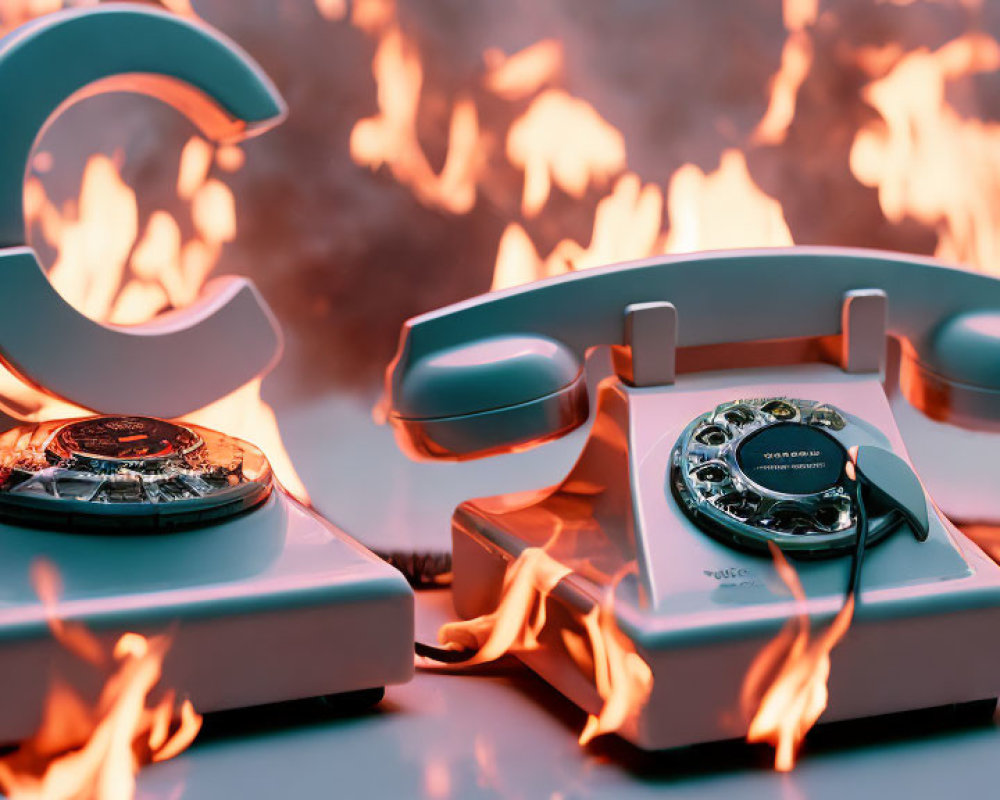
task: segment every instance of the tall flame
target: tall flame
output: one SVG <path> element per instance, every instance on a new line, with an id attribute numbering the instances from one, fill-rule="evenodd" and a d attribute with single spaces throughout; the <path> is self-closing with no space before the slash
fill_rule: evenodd
<path id="1" fill-rule="evenodd" d="M 165 691 L 159 701 L 149 706 L 147 698 L 160 679 L 162 663 L 171 641 L 164 635 L 147 638 L 135 633 L 124 633 L 109 654 L 104 651 L 98 640 L 82 626 L 63 622 L 55 612 L 60 579 L 52 564 L 40 560 L 33 565 L 32 578 L 45 607 L 50 628 L 58 640 L 94 665 L 113 664 L 114 669 L 92 709 L 67 685 L 56 680 L 48 694 L 39 732 L 0 760 L 0 787 L 11 800 L 42 798 L 46 800 L 128 800 L 135 795 L 135 776 L 142 764 L 170 759 L 187 748 L 200 730 L 201 718 L 187 699 L 176 708 L 174 691 Z"/>
<path id="2" fill-rule="evenodd" d="M 784 0 L 783 7 L 784 24 L 788 34 L 783 47 L 779 71 L 772 77 L 769 104 L 765 113 L 752 134 L 752 142 L 759 144 L 781 144 L 794 117 L 798 92 L 808 74 L 813 58 L 813 44 L 807 28 L 815 22 L 818 12 L 818 0 Z"/>
<path id="3" fill-rule="evenodd" d="M 626 173 L 617 180 L 611 193 L 598 201 L 590 244 L 585 248 L 572 239 L 561 240 L 544 260 L 540 258 L 524 228 L 517 223 L 510 223 L 502 235 L 497 255 L 492 288 L 498 289 L 593 266 L 649 256 L 657 251 L 661 237 L 660 230 L 663 213 L 663 194 L 654 184 L 643 185 L 634 173 Z"/>
<path id="4" fill-rule="evenodd" d="M 791 233 L 785 221 L 781 204 L 763 192 L 751 178 L 744 153 L 735 149 L 723 151 L 717 170 L 706 174 L 693 164 L 684 165 L 675 172 L 669 184 L 667 203 L 670 227 L 665 246 L 666 252 L 684 252 L 734 247 L 785 246 L 793 244 Z"/>
<path id="5" fill-rule="evenodd" d="M 507 139 L 507 156 L 512 164 L 524 170 L 522 213 L 529 218 L 536 216 L 547 202 L 553 182 L 573 197 L 580 198 L 591 183 L 605 179 L 621 171 L 625 164 L 625 143 L 622 134 L 602 118 L 590 104 L 561 90 L 549 89 L 535 98 L 524 114 L 511 125 Z"/>
<path id="6" fill-rule="evenodd" d="M 435 174 L 417 136 L 417 114 L 423 79 L 423 69 L 416 50 L 395 24 L 389 24 L 380 36 L 373 64 L 373 70 L 377 85 L 379 115 L 361 120 L 355 125 L 350 138 L 350 153 L 355 162 L 375 168 L 385 163 L 399 182 L 410 187 L 420 202 L 458 214 L 470 211 L 476 199 L 475 179 L 479 164 L 479 133 L 476 107 L 469 98 L 458 98 L 452 109 L 448 150 L 442 170 Z"/>
<path id="7" fill-rule="evenodd" d="M 806 733 L 811 729 L 827 706 L 828 696 L 827 683 L 830 671 L 830 653 L 848 630 L 853 616 L 855 601 L 851 594 L 830 625 L 818 636 L 812 636 L 804 591 L 796 572 L 776 545 L 768 543 L 779 575 L 792 594 L 797 606 L 797 614 L 754 660 L 745 677 L 741 695 L 741 704 L 746 715 L 753 714 L 746 738 L 751 742 L 767 742 L 775 748 L 775 770 L 786 772 L 793 768 L 797 751 Z"/>
<path id="8" fill-rule="evenodd" d="M 744 153 L 734 148 L 722 152 L 718 169 L 706 174 L 694 164 L 683 164 L 670 178 L 666 200 L 660 187 L 644 182 L 637 174 L 624 171 L 626 156 L 623 136 L 585 102 L 553 88 L 541 93 L 508 131 L 507 154 L 511 164 L 524 170 L 522 214 L 526 220 L 537 216 L 547 202 L 553 182 L 572 197 L 581 197 L 588 186 L 618 174 L 610 193 L 597 202 L 590 244 L 585 247 L 570 238 L 561 240 L 543 259 L 521 221 L 510 221 L 504 229 L 498 248 L 491 288 L 495 290 L 588 267 L 646 257 L 661 252 L 683 252 L 731 247 L 786 246 L 794 243 L 780 204 L 760 189 L 751 176 Z M 662 231 L 666 205 L 668 230 Z"/>
<path id="9" fill-rule="evenodd" d="M 546 622 L 546 605 L 550 593 L 561 580 L 572 572 L 570 568 L 552 558 L 544 547 L 525 548 L 509 566 L 505 573 L 500 602 L 493 612 L 468 620 L 445 624 L 439 631 L 438 638 L 443 645 L 451 648 L 476 650 L 475 656 L 466 663 L 470 666 L 495 660 L 508 652 L 538 649 L 538 637 Z"/>
<path id="10" fill-rule="evenodd" d="M 235 146 L 216 149 L 199 136 L 192 136 L 181 151 L 176 187 L 178 197 L 189 203 L 193 235 L 185 239 L 180 222 L 164 209 L 153 210 L 141 231 L 136 193 L 121 177 L 119 159 L 97 154 L 90 157 L 85 166 L 78 201 L 59 209 L 48 197 L 39 178 L 29 177 L 24 191 L 27 223 L 37 225 L 45 241 L 58 253 L 49 275 L 55 287 L 70 304 L 94 319 L 123 325 L 146 322 L 168 307 L 181 308 L 196 299 L 225 247 L 237 234 L 235 199 L 230 188 L 211 171 L 220 158 L 229 172 L 243 164 L 243 152 Z M 283 445 L 273 411 L 260 396 L 260 377 L 185 418 L 253 442 L 265 450 L 279 480 L 295 497 L 308 502 L 308 494 Z M 25 386 L 8 372 L 0 369 L 0 406 L 20 419 L 40 420 L 83 415 L 89 412 Z"/>
<path id="11" fill-rule="evenodd" d="M 590 714 L 578 742 L 584 746 L 595 737 L 620 730 L 632 714 L 645 703 L 652 689 L 653 678 L 651 668 L 633 649 L 628 639 L 622 634 L 614 620 L 612 597 L 617 580 L 613 580 L 602 602 L 585 615 L 583 621 L 590 645 L 596 688 L 604 703 L 598 715 Z"/>
<path id="12" fill-rule="evenodd" d="M 897 223 L 908 216 L 938 232 L 937 257 L 967 263 L 987 272 L 1000 270 L 1000 239 L 995 222 L 996 199 L 1000 191 L 1000 125 L 962 116 L 949 104 L 946 92 L 948 82 L 974 73 L 1000 69 L 1000 44 L 983 34 L 970 34 L 955 39 L 935 51 L 919 49 L 902 56 L 886 75 L 870 83 L 862 94 L 883 118 L 867 125 L 856 134 L 850 154 L 850 168 L 861 183 L 878 188 L 879 203 L 887 219 Z"/>
<path id="13" fill-rule="evenodd" d="M 574 570 L 551 556 L 548 550 L 558 538 L 558 533 L 545 546 L 525 548 L 506 570 L 497 607 L 494 611 L 472 619 L 445 624 L 439 631 L 438 640 L 447 648 L 476 650 L 475 655 L 463 664 L 472 665 L 493 661 L 508 653 L 530 652 L 541 648 L 540 637 L 547 624 L 547 604 L 552 590 Z M 646 700 L 652 688 L 652 671 L 615 624 L 612 599 L 615 587 L 634 564 L 626 567 L 613 578 L 602 602 L 580 617 L 585 639 L 563 630 L 562 634 L 566 650 L 583 672 L 592 674 L 595 687 L 603 703 L 599 714 L 590 714 L 578 741 L 584 746 L 597 736 L 619 730 Z"/>

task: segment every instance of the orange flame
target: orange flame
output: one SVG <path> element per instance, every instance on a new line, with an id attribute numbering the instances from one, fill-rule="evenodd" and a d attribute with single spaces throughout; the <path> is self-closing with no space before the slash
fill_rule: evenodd
<path id="1" fill-rule="evenodd" d="M 106 656 L 102 646 L 86 627 L 77 623 L 63 621 L 56 612 L 57 601 L 62 591 L 61 577 L 50 562 L 43 560 L 36 560 L 31 566 L 31 580 L 37 594 L 42 602 L 49 627 L 54 637 L 67 649 L 83 660 L 96 666 L 103 666 Z"/>
<path id="2" fill-rule="evenodd" d="M 887 75 L 867 85 L 863 96 L 883 118 L 860 129 L 850 151 L 851 172 L 864 184 L 878 188 L 881 210 L 892 223 L 910 217 L 936 230 L 939 237 L 935 255 L 947 260 L 968 263 L 984 271 L 996 271 L 1000 262 L 1000 238 L 997 234 L 994 209 L 1000 175 L 1000 125 L 962 118 L 946 99 L 947 82 L 976 73 L 1000 69 L 1000 44 L 985 35 L 971 34 L 953 40 L 932 53 L 922 48 L 902 56 Z"/>
<path id="3" fill-rule="evenodd" d="M 541 648 L 539 638 L 547 622 L 547 600 L 558 583 L 573 572 L 571 568 L 553 558 L 547 550 L 558 539 L 558 534 L 544 546 L 526 548 L 508 567 L 504 577 L 499 603 L 493 612 L 468 620 L 449 623 L 440 628 L 438 636 L 440 643 L 449 649 L 475 649 L 477 653 L 463 665 L 469 666 L 495 660 L 508 653 L 529 652 Z M 580 618 L 587 640 L 563 629 L 561 633 L 567 651 L 584 673 L 593 673 L 595 687 L 603 703 L 601 711 L 590 716 L 578 740 L 582 746 L 598 736 L 619 730 L 648 697 L 652 687 L 652 671 L 618 629 L 614 619 L 612 597 L 619 580 L 635 565 L 630 565 L 613 579 L 603 601 Z"/>
<path id="4" fill-rule="evenodd" d="M 42 15 L 60 10 L 63 6 L 63 0 L 0 0 L 0 36 L 4 35 L 25 22 Z M 98 0 L 91 0 L 95 5 Z"/>
<path id="5" fill-rule="evenodd" d="M 55 612 L 60 577 L 50 563 L 40 561 L 33 564 L 32 577 L 45 608 L 51 630 L 58 640 L 92 663 L 115 662 L 115 672 L 109 677 L 94 708 L 89 708 L 73 690 L 61 682 L 55 682 L 48 695 L 39 732 L 0 760 L 0 786 L 9 798 L 45 798 L 49 800 L 127 800 L 135 795 L 135 775 L 144 763 L 168 760 L 186 749 L 198 734 L 202 720 L 187 699 L 174 711 L 175 693 L 167 690 L 156 704 L 147 706 L 147 698 L 160 679 L 162 661 L 170 645 L 169 636 L 144 637 L 130 632 L 120 636 L 111 654 L 104 653 L 98 641 L 81 625 L 62 622 Z"/>
<path id="6" fill-rule="evenodd" d="M 191 4 L 191 0 L 159 0 L 160 4 L 165 8 L 178 15 L 194 18 L 198 17 Z"/>
<path id="7" fill-rule="evenodd" d="M 525 549 L 509 566 L 505 574 L 500 602 L 493 612 L 473 619 L 445 624 L 439 631 L 438 638 L 443 645 L 455 649 L 473 649 L 477 651 L 475 656 L 465 664 L 472 665 L 492 661 L 511 651 L 522 651 L 538 649 L 538 636 L 546 623 L 546 600 L 559 581 L 572 572 L 570 568 L 552 558 L 545 548 L 534 547 Z"/>
<path id="8" fill-rule="evenodd" d="M 550 89 L 538 96 L 523 115 L 511 125 L 507 139 L 507 156 L 512 164 L 524 170 L 522 213 L 529 218 L 536 216 L 546 203 L 553 182 L 573 197 L 581 198 L 590 183 L 611 177 L 625 167 L 625 143 L 621 133 L 603 119 L 591 105 L 560 90 Z"/>
<path id="9" fill-rule="evenodd" d="M 245 162 L 245 153 L 241 147 L 232 143 L 219 146 L 216 151 L 216 162 L 222 170 L 230 173 L 239 171 L 243 166 Z"/>
<path id="10" fill-rule="evenodd" d="M 821 635 L 815 638 L 811 636 L 805 594 L 796 572 L 777 547 L 769 543 L 778 574 L 791 592 L 797 605 L 797 615 L 755 658 L 746 675 L 741 693 L 741 704 L 746 715 L 753 713 L 747 735 L 748 742 L 769 742 L 775 749 L 775 770 L 789 772 L 794 766 L 797 750 L 807 732 L 811 729 L 827 706 L 828 696 L 827 684 L 830 670 L 830 653 L 848 630 L 853 616 L 855 602 L 853 594 L 849 596 L 835 618 Z"/>
<path id="11" fill-rule="evenodd" d="M 668 189 L 667 204 L 670 227 L 664 248 L 665 252 L 686 252 L 734 247 L 785 246 L 793 244 L 792 235 L 785 221 L 781 204 L 758 188 L 749 172 L 744 154 L 740 150 L 730 149 L 723 152 L 718 169 L 707 174 L 691 163 L 683 166 L 672 175 Z"/>
<path id="12" fill-rule="evenodd" d="M 199 136 L 192 136 L 182 149 L 176 190 L 179 197 L 189 200 L 208 177 L 212 162 L 213 154 L 211 145 Z"/>
<path id="13" fill-rule="evenodd" d="M 651 668 L 633 649 L 628 639 L 620 632 L 614 619 L 612 597 L 617 580 L 613 580 L 603 602 L 586 614 L 583 620 L 590 644 L 596 687 L 604 704 L 598 715 L 591 714 L 579 738 L 580 745 L 585 745 L 597 736 L 618 731 L 634 712 L 643 705 L 651 692 L 653 680 Z"/>
<path id="14" fill-rule="evenodd" d="M 780 70 L 772 77 L 769 104 L 764 116 L 753 131 L 752 142 L 759 144 L 779 144 L 783 142 L 795 114 L 797 94 L 809 71 L 813 58 L 812 41 L 806 29 L 815 22 L 818 11 L 818 0 L 784 0 L 783 10 L 784 24 L 789 33 L 782 50 Z"/>
<path id="15" fill-rule="evenodd" d="M 563 47 L 559 40 L 547 39 L 538 42 L 510 56 L 505 56 L 499 49 L 491 48 L 484 52 L 484 61 L 488 70 L 484 80 L 486 87 L 495 94 L 506 100 L 517 100 L 530 96 L 555 77 L 562 68 L 563 60 Z"/>
<path id="16" fill-rule="evenodd" d="M 385 30 L 395 23 L 396 15 L 396 9 L 395 0 L 353 0 L 351 14 L 351 24 L 370 34 L 376 34 Z"/>
<path id="17" fill-rule="evenodd" d="M 348 10 L 347 5 L 347 0 L 315 0 L 317 9 L 324 18 L 331 21 L 338 21 L 345 18 Z"/>
<path id="18" fill-rule="evenodd" d="M 591 243 L 586 249 L 570 238 L 560 241 L 546 259 L 540 259 L 525 229 L 516 223 L 509 224 L 501 238 L 494 271 L 492 290 L 500 289 L 578 269 L 648 256 L 657 252 L 663 215 L 663 196 L 659 188 L 652 184 L 642 185 L 637 175 L 627 172 L 616 183 L 611 193 L 600 200 L 596 208 Z"/>
<path id="19" fill-rule="evenodd" d="M 78 202 L 59 209 L 49 200 L 39 178 L 31 177 L 24 188 L 27 223 L 38 225 L 44 239 L 58 251 L 49 276 L 59 293 L 76 308 L 96 320 L 120 324 L 145 323 L 166 308 L 182 308 L 196 299 L 224 248 L 237 234 L 235 199 L 229 186 L 212 174 L 212 164 L 225 162 L 230 172 L 242 166 L 243 150 L 230 146 L 218 152 L 200 136 L 192 136 L 182 150 L 176 186 L 178 197 L 189 202 L 194 235 L 185 240 L 178 220 L 164 209 L 152 211 L 140 236 L 136 193 L 121 179 L 119 163 L 103 155 L 92 155 L 86 163 Z M 260 377 L 186 418 L 257 444 L 265 451 L 280 482 L 295 496 L 308 503 L 308 494 L 283 445 L 273 411 L 260 397 Z M 40 420 L 86 415 L 87 411 L 28 388 L 6 371 L 0 369 L 0 406 L 21 420 Z"/>
<path id="20" fill-rule="evenodd" d="M 460 214 L 471 211 L 477 194 L 475 180 L 480 158 L 478 119 L 475 104 L 468 98 L 458 98 L 452 109 L 448 150 L 441 173 L 435 174 L 417 137 L 417 115 L 423 79 L 423 70 L 416 48 L 393 23 L 381 35 L 373 63 L 373 71 L 377 85 L 378 115 L 357 122 L 350 136 L 350 153 L 356 163 L 376 168 L 385 163 L 399 182 L 410 187 L 419 200 L 429 206 Z"/>
<path id="21" fill-rule="evenodd" d="M 79 196 L 78 214 L 63 214 L 59 225 L 51 230 L 50 243 L 58 248 L 58 255 L 49 272 L 49 278 L 56 290 L 82 313 L 95 319 L 111 319 L 115 301 L 138 230 L 138 211 L 135 193 L 120 178 L 118 166 L 109 158 L 102 155 L 90 156 L 85 168 Z"/>
<path id="22" fill-rule="evenodd" d="M 496 290 L 588 267 L 651 256 L 659 252 L 679 252 L 736 247 L 783 246 L 794 244 L 780 203 L 760 189 L 751 176 L 743 152 L 731 148 L 722 153 L 718 169 L 707 174 L 693 164 L 685 164 L 672 175 L 667 191 L 668 232 L 662 233 L 664 198 L 659 186 L 643 183 L 638 175 L 628 172 L 619 176 L 610 192 L 596 204 L 591 241 L 586 248 L 570 238 L 560 241 L 545 258 L 540 256 L 524 226 L 515 220 L 507 224 L 499 242 L 491 289 Z M 590 183 L 621 171 L 625 162 L 624 139 L 590 105 L 556 90 L 549 90 L 538 97 L 508 133 L 508 157 L 512 164 L 524 168 L 525 178 L 522 212 L 527 219 L 538 214 L 548 198 L 552 180 L 572 196 L 580 197 Z"/>

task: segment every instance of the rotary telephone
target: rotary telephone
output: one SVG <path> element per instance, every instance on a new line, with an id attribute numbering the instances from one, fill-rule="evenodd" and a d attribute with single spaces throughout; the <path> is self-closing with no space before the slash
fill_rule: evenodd
<path id="1" fill-rule="evenodd" d="M 74 650 L 52 635 L 53 614 L 89 627 L 88 641 L 109 655 L 116 634 L 127 631 L 149 634 L 171 627 L 162 673 L 165 686 L 187 694 L 201 713 L 321 696 L 330 708 L 351 708 L 378 702 L 385 684 L 407 681 L 412 674 L 413 596 L 398 572 L 276 486 L 264 452 L 249 443 L 196 426 L 146 416 L 176 417 L 200 408 L 267 372 L 281 355 L 281 332 L 273 314 L 252 283 L 243 278 L 216 278 L 193 305 L 138 326 L 105 325 L 90 320 L 59 297 L 26 241 L 21 187 L 38 132 L 67 104 L 103 91 L 131 91 L 174 105 L 212 140 L 237 141 L 281 122 L 286 105 L 272 83 L 248 54 L 207 26 L 143 4 L 112 3 L 48 14 L 0 38 L 0 356 L 3 366 L 52 395 L 105 414 L 16 426 L 0 433 L 0 707 L 0 743 L 16 742 L 39 730 L 54 674 L 65 692 L 90 700 L 99 684 Z M 63 591 L 40 598 L 29 578 L 40 570 L 57 577 Z"/>
<path id="2" fill-rule="evenodd" d="M 572 570 L 552 594 L 565 609 L 592 608 L 611 587 L 617 624 L 651 668 L 655 682 L 648 702 L 622 732 L 642 747 L 657 748 L 741 736 L 748 720 L 740 708 L 741 676 L 780 626 L 805 610 L 815 622 L 831 618 L 844 602 L 844 586 L 858 603 L 854 624 L 835 653 L 826 720 L 995 698 L 1000 690 L 1000 649 L 988 627 L 1000 620 L 1000 568 L 959 532 L 928 496 L 910 463 L 883 380 L 937 429 L 1000 431 L 1000 279 L 948 268 L 929 259 L 871 251 L 827 248 L 790 248 L 671 256 L 589 270 L 479 297 L 408 320 L 385 382 L 391 420 L 401 446 L 418 458 L 465 460 L 523 449 L 563 435 L 593 419 L 588 439 L 571 473 L 559 485 L 523 495 L 482 498 L 462 503 L 453 517 L 454 601 L 461 617 L 488 613 L 497 603 L 506 565 L 529 547 L 542 547 Z M 597 702 L 568 665 L 550 653 L 523 656 L 529 665 L 586 709 Z M 589 349 L 610 344 L 615 373 L 600 381 L 592 415 L 584 365 Z M 795 601 L 768 554 L 776 548 L 791 557 L 806 596 Z"/>

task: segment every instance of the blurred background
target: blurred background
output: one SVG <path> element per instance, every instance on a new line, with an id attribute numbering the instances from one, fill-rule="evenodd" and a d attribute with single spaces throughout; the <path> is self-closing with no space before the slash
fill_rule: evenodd
<path id="1" fill-rule="evenodd" d="M 131 325 L 191 302 L 212 275 L 242 273 L 255 281 L 285 327 L 286 353 L 276 370 L 191 417 L 264 445 L 285 485 L 361 540 L 380 550 L 447 550 L 451 509 L 464 498 L 553 484 L 569 467 L 585 432 L 528 452 L 466 464 L 417 464 L 401 454 L 377 410 L 383 376 L 405 318 L 479 293 L 573 270 L 661 253 L 742 246 L 821 244 L 872 247 L 935 255 L 966 269 L 1000 269 L 1000 5 L 982 0 L 698 0 L 591 2 L 576 0 L 163 0 L 159 5 L 219 28 L 257 59 L 285 97 L 291 113 L 283 126 L 239 146 L 213 147 L 174 111 L 142 97 L 106 94 L 69 107 L 39 140 L 25 189 L 28 235 L 60 294 L 93 319 Z M 1 375 L 0 402 L 7 422 L 67 415 L 73 409 Z M 57 0 L 0 0 L 0 32 L 65 5 Z"/>

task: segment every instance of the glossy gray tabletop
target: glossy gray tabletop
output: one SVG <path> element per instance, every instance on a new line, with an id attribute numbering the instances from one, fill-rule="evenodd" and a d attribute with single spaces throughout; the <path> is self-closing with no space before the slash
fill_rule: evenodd
<path id="1" fill-rule="evenodd" d="M 961 787 L 963 796 L 995 796 L 1000 730 L 994 724 L 952 727 L 948 715 L 929 715 L 823 731 L 806 748 L 794 772 L 783 776 L 770 770 L 770 752 L 736 743 L 649 755 L 640 754 L 612 736 L 581 749 L 576 740 L 584 715 L 513 660 L 468 674 L 453 675 L 422 672 L 408 685 L 390 688 L 377 710 L 358 716 L 241 734 L 236 731 L 198 743 L 175 760 L 145 769 L 139 776 L 139 798 L 389 797 L 456 798 L 626 798 L 656 796 L 711 798 L 809 798 L 880 797 L 941 798 Z M 426 641 L 451 610 L 447 591 L 420 594 L 417 630 Z"/>

